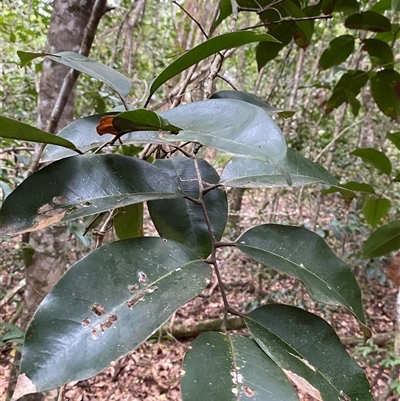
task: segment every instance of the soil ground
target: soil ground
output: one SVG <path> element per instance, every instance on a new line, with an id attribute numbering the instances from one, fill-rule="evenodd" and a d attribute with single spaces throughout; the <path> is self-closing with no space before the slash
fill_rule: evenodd
<path id="1" fill-rule="evenodd" d="M 66 386 L 65 399 L 73 401 L 111 400 L 120 401 L 154 401 L 163 400 L 176 401 L 180 400 L 179 382 L 181 371 L 181 360 L 194 338 L 183 339 L 154 339 L 147 342 L 128 355 L 117 361 L 102 373 L 91 379 Z M 357 321 L 343 309 L 334 310 L 315 304 L 306 293 L 301 283 L 294 279 L 277 273 L 271 270 L 261 270 L 261 267 L 240 254 L 223 249 L 220 255 L 222 272 L 231 305 L 239 310 L 248 310 L 261 303 L 277 302 L 299 306 L 316 313 L 328 320 L 341 338 L 362 337 Z M 373 335 L 393 332 L 395 327 L 395 308 L 397 291 L 386 278 L 385 263 L 381 262 L 372 268 L 364 261 L 360 264 L 353 265 L 362 290 L 367 319 Z M 386 390 L 388 381 L 395 379 L 390 369 L 383 367 L 383 360 L 393 345 L 393 341 L 385 341 L 379 345 L 372 347 L 363 357 L 361 348 L 355 351 L 355 341 L 347 347 L 350 353 L 366 371 L 375 398 L 381 401 L 381 394 Z M 176 324 L 192 324 L 207 319 L 222 318 L 222 303 L 219 290 L 212 281 L 201 295 L 187 304 L 175 313 L 168 326 L 172 331 Z M 6 294 L 23 279 L 22 268 L 17 263 L 18 247 L 15 240 L 1 242 L 1 279 L 2 295 Z M 255 197 L 244 196 L 241 217 L 241 231 L 264 220 L 271 220 L 265 215 L 259 215 L 260 203 L 270 204 L 259 195 Z M 9 374 L 15 351 L 9 344 L 1 348 L 0 377 L 0 400 L 5 397 Z M 23 288 L 10 301 L 0 308 L 1 321 L 10 322 L 18 311 L 23 300 Z M 322 207 L 320 214 L 323 218 L 320 228 L 328 227 L 336 217 L 330 212 L 332 205 L 328 203 Z M 275 213 L 275 221 L 292 220 L 293 216 L 289 216 L 289 206 L 278 206 L 279 213 Z M 306 207 L 304 212 L 297 210 L 296 217 L 297 221 L 310 222 L 312 216 L 306 216 L 311 209 Z M 346 247 L 352 248 L 356 247 L 357 237 L 346 237 Z M 57 390 L 46 394 L 46 401 L 57 400 Z M 301 394 L 301 401 L 314 401 L 315 399 L 305 394 Z M 383 401 L 395 401 L 395 396 L 391 396 Z M 347 212 L 342 207 L 343 215 Z"/>

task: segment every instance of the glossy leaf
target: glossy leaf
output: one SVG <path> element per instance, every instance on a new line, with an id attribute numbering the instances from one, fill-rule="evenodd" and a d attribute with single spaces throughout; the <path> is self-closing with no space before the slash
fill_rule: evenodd
<path id="1" fill-rule="evenodd" d="M 363 253 L 364 257 L 368 258 L 372 258 L 382 256 L 394 251 L 400 249 L 400 220 L 397 220 L 385 225 L 380 227 L 375 231 L 372 234 L 366 241 L 363 248 Z"/>
<path id="2" fill-rule="evenodd" d="M 143 236 L 143 202 L 122 207 L 115 211 L 114 223 L 114 227 L 117 235 L 119 239 L 137 238 Z"/>
<path id="3" fill-rule="evenodd" d="M 221 177 L 221 183 L 226 186 L 245 188 L 259 188 L 286 187 L 287 183 L 279 171 L 271 164 L 253 159 L 245 158 L 234 158 L 228 162 L 223 171 Z M 316 183 L 322 183 L 337 186 L 339 185 L 337 180 L 327 172 L 325 168 L 320 165 L 315 163 L 290 149 L 288 149 L 288 166 L 292 181 L 292 186 L 299 186 Z"/>
<path id="4" fill-rule="evenodd" d="M 365 86 L 368 81 L 369 77 L 365 71 L 357 70 L 352 70 L 342 75 L 342 76 L 338 82 L 335 86 L 333 92 L 331 96 L 328 100 L 324 111 L 328 114 L 345 102 L 351 103 L 353 114 L 357 116 L 360 105 L 358 101 L 355 97 L 360 93 L 361 88 Z"/>
<path id="5" fill-rule="evenodd" d="M 351 29 L 355 29 L 371 31 L 376 32 L 386 32 L 391 30 L 391 24 L 389 19 L 382 15 L 373 11 L 364 11 L 366 12 L 357 13 L 350 16 L 345 20 L 344 24 L 347 28 Z"/>
<path id="6" fill-rule="evenodd" d="M 371 93 L 380 110 L 386 115 L 398 122 L 400 122 L 400 74 L 395 70 L 386 69 L 376 73 L 376 75 L 371 78 Z"/>
<path id="7" fill-rule="evenodd" d="M 258 262 L 264 265 L 297 278 L 302 281 L 310 295 L 314 300 L 328 305 L 343 306 L 355 315 L 362 327 L 366 337 L 370 335 L 369 329 L 365 326 L 365 319 L 362 307 L 360 290 L 353 274 L 348 265 L 337 257 L 320 236 L 304 228 L 271 224 L 266 224 L 252 228 L 239 237 L 236 242 L 236 246 L 244 253 Z"/>
<path id="8" fill-rule="evenodd" d="M 21 69 L 23 67 L 31 61 L 37 58 L 46 56 L 46 53 L 37 53 L 31 52 L 17 51 L 17 54 L 20 59 L 20 65 Z"/>
<path id="9" fill-rule="evenodd" d="M 145 109 L 138 109 L 136 110 L 128 111 L 118 114 L 113 120 L 113 126 L 117 129 L 119 133 L 127 133 L 135 131 L 156 131 L 160 130 L 175 131 L 180 131 L 180 128 L 170 124 L 167 120 L 156 113 L 152 111 Z"/>
<path id="10" fill-rule="evenodd" d="M 390 209 L 391 203 L 389 199 L 385 198 L 378 198 L 376 199 L 372 198 L 368 198 L 365 202 L 363 209 L 363 213 L 368 223 L 374 228 L 375 228 L 382 218 L 386 217 Z"/>
<path id="11" fill-rule="evenodd" d="M 94 115 L 76 120 L 58 132 L 57 137 L 64 138 L 74 143 L 77 148 L 84 152 L 96 148 L 113 139 L 113 135 L 107 134 L 100 136 L 97 132 L 96 128 L 100 123 L 101 117 L 115 115 L 118 113 L 109 113 Z M 123 135 L 121 139 L 123 144 L 139 144 L 144 143 L 165 144 L 166 142 L 161 139 L 157 131 L 139 131 Z M 75 152 L 52 145 L 48 145 L 44 150 L 41 160 L 43 162 L 55 161 L 64 158 L 75 155 Z"/>
<path id="12" fill-rule="evenodd" d="M 386 135 L 387 139 L 389 139 L 400 151 L 400 130 L 399 132 L 391 133 L 387 133 Z"/>
<path id="13" fill-rule="evenodd" d="M 185 355 L 183 366 L 183 374 L 181 378 L 181 391 L 183 401 L 263 401 L 298 401 L 298 397 L 293 387 L 285 375 L 270 358 L 266 356 L 254 340 L 241 336 L 211 332 L 207 332 L 198 336 Z"/>
<path id="14" fill-rule="evenodd" d="M 287 182 L 291 183 L 290 175 L 287 167 L 286 144 L 283 136 L 278 126 L 261 108 L 249 103 L 233 99 L 213 99 L 180 106 L 159 114 L 168 119 L 171 123 L 184 129 L 176 135 L 165 135 L 163 139 L 170 141 L 194 141 L 235 156 L 255 158 L 272 163 L 279 169 Z"/>
<path id="15" fill-rule="evenodd" d="M 254 94 L 241 91 L 237 90 L 222 90 L 224 91 L 219 91 L 213 94 L 209 99 L 235 99 L 250 103 L 260 107 L 269 115 L 277 114 L 285 118 L 291 118 L 295 113 L 295 111 L 281 109 L 277 109 Z"/>
<path id="16" fill-rule="evenodd" d="M 163 84 L 186 69 L 194 65 L 212 55 L 226 49 L 238 47 L 251 43 L 265 41 L 274 42 L 278 42 L 274 37 L 268 34 L 260 34 L 252 32 L 239 31 L 222 34 L 212 38 L 204 42 L 188 51 L 172 63 L 157 76 L 150 86 L 150 96 Z"/>
<path id="17" fill-rule="evenodd" d="M 381 40 L 375 39 L 365 39 L 363 42 L 363 50 L 367 52 L 369 55 L 372 63 L 379 66 L 384 66 L 385 68 L 392 69 L 393 65 L 394 58 L 392 50 L 388 43 Z"/>
<path id="18" fill-rule="evenodd" d="M 132 81 L 117 71 L 99 62 L 93 60 L 80 54 L 68 51 L 46 56 L 54 61 L 67 66 L 99 80 L 107 85 L 117 93 L 122 98 L 127 98 L 132 86 Z"/>
<path id="19" fill-rule="evenodd" d="M 375 189 L 370 185 L 365 183 L 361 183 L 353 181 L 351 181 L 344 184 L 342 184 L 342 187 L 349 189 L 353 191 L 362 192 L 373 193 L 371 194 L 375 193 Z"/>
<path id="20" fill-rule="evenodd" d="M 345 61 L 348 57 L 354 50 L 355 38 L 351 35 L 343 35 L 334 39 L 329 43 L 329 47 L 323 52 L 319 61 L 319 67 L 322 69 L 327 69 L 340 64 Z"/>
<path id="21" fill-rule="evenodd" d="M 187 199 L 181 199 L 160 200 L 148 202 L 150 216 L 160 236 L 177 241 L 187 246 L 205 259 L 211 252 L 211 239 L 206 220 L 201 206 Z M 182 189 L 185 195 L 195 199 L 199 199 L 199 188 L 195 166 L 193 160 L 185 157 L 175 157 L 170 159 L 156 160 L 153 164 L 173 178 Z M 226 225 L 228 214 L 228 205 L 225 191 L 220 188 L 215 188 L 204 195 L 205 206 L 209 216 L 213 233 L 216 239 L 220 241 Z M 199 170 L 206 189 L 209 184 L 218 184 L 219 176 L 212 166 L 202 159 L 197 159 Z"/>
<path id="22" fill-rule="evenodd" d="M 41 130 L 25 123 L 2 116 L 0 116 L 0 126 L 1 128 L 0 137 L 5 138 L 12 139 L 49 144 L 55 144 L 61 146 L 65 148 L 71 149 L 70 153 L 76 156 L 76 152 L 72 149 L 76 149 L 75 145 L 71 142 L 65 139 Z"/>
<path id="23" fill-rule="evenodd" d="M 369 164 L 373 166 L 377 169 L 382 173 L 390 176 L 392 170 L 392 166 L 390 161 L 388 157 L 384 153 L 373 148 L 358 148 L 349 154 L 360 157 L 364 162 Z"/>
<path id="24" fill-rule="evenodd" d="M 254 310 L 245 318 L 246 324 L 254 339 L 268 356 L 280 367 L 297 387 L 319 400 L 330 401 L 344 400 L 373 401 L 368 381 L 363 370 L 352 360 L 335 332 L 325 320 L 313 314 L 292 306 L 272 304 L 263 306 Z"/>
<path id="25" fill-rule="evenodd" d="M 11 194 L 6 199 L 0 211 L 0 233 L 17 233 L 37 230 L 55 223 L 93 214 L 119 207 L 154 199 L 183 197 L 180 187 L 166 173 L 144 161 L 125 156 L 112 154 L 79 156 L 60 160 L 40 170 L 29 177 Z"/>
<path id="26" fill-rule="evenodd" d="M 113 361 L 134 349 L 149 337 L 179 308 L 202 291 L 209 281 L 211 274 L 210 267 L 193 252 L 181 244 L 156 238 L 147 237 L 114 242 L 97 249 L 73 265 L 64 275 L 42 302 L 35 314 L 26 334 L 21 364 L 21 372 L 33 383 L 37 392 L 52 389 L 70 381 L 87 379 L 99 373 Z"/>
<path id="27" fill-rule="evenodd" d="M 56 62 L 67 66 L 99 80 L 107 85 L 115 91 L 122 98 L 126 98 L 132 88 L 132 81 L 117 71 L 103 64 L 77 53 L 68 51 L 58 53 L 52 54 L 45 54 L 45 56 Z M 29 61 L 37 57 L 42 56 L 42 54 L 34 53 L 28 53 L 20 51 L 18 53 L 21 60 L 21 64 L 27 60 Z"/>

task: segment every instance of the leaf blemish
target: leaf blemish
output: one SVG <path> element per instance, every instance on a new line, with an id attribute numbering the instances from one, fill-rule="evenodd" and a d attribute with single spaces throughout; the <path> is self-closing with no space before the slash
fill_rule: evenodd
<path id="1" fill-rule="evenodd" d="M 104 315 L 105 311 L 103 306 L 98 303 L 94 303 L 91 308 L 91 311 L 98 316 L 100 316 Z"/>
<path id="2" fill-rule="evenodd" d="M 113 314 L 108 316 L 107 315 L 107 320 L 104 322 L 100 324 L 100 328 L 103 333 L 108 329 L 112 327 L 113 325 L 118 319 L 117 315 Z"/>
<path id="3" fill-rule="evenodd" d="M 91 321 L 89 317 L 86 317 L 82 322 L 82 326 L 84 327 L 89 326 Z"/>
<path id="4" fill-rule="evenodd" d="M 144 292 L 140 292 L 139 294 L 133 297 L 127 301 L 126 302 L 125 304 L 128 308 L 132 308 L 134 306 L 144 298 L 145 294 Z"/>
<path id="5" fill-rule="evenodd" d="M 139 289 L 139 285 L 137 284 L 133 284 L 135 285 L 132 285 L 128 287 L 130 292 L 132 292 L 132 293 L 137 291 Z"/>
<path id="6" fill-rule="evenodd" d="M 243 388 L 244 394 L 248 397 L 253 397 L 255 394 L 254 388 L 253 390 L 252 388 L 248 386 L 244 386 Z"/>
<path id="7" fill-rule="evenodd" d="M 91 335 L 93 340 L 97 340 L 98 338 L 98 333 L 96 329 L 94 329 L 91 331 Z"/>
<path id="8" fill-rule="evenodd" d="M 139 283 L 143 285 L 146 285 L 147 283 L 147 276 L 143 271 L 139 270 L 137 273 Z"/>

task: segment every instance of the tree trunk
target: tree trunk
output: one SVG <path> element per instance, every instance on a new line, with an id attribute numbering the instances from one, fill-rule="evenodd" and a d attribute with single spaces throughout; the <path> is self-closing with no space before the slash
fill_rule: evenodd
<path id="1" fill-rule="evenodd" d="M 25 294 L 24 310 L 22 314 L 20 326 L 25 331 L 34 312 L 43 298 L 60 278 L 64 271 L 66 250 L 67 231 L 65 226 L 47 228 L 37 233 L 32 233 L 29 238 L 30 246 L 35 250 L 31 263 L 26 268 L 25 274 L 27 284 Z M 52 53 L 63 51 L 73 51 L 78 52 L 96 0 L 56 0 L 53 4 L 53 9 L 45 52 Z M 46 130 L 53 109 L 64 80 L 70 68 L 44 58 L 39 87 L 37 127 Z M 74 88 L 69 95 L 68 101 L 58 122 L 58 127 L 61 128 L 69 124 L 73 119 L 73 112 L 76 94 Z M 15 365 L 11 371 L 9 387 L 7 393 L 7 399 L 10 399 L 15 387 L 15 378 L 18 370 Z M 45 399 L 41 393 L 24 395 L 20 400 L 27 401 L 35 401 Z M 36 153 L 39 159 L 42 148 L 38 145 Z M 14 363 L 18 361 L 20 355 L 16 355 Z M 33 166 L 32 172 L 37 170 L 37 166 Z"/>

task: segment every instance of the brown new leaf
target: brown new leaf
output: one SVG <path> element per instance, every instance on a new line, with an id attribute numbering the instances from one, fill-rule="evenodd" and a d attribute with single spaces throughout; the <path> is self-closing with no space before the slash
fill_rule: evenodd
<path id="1" fill-rule="evenodd" d="M 98 134 L 101 135 L 109 134 L 116 135 L 114 136 L 119 135 L 119 133 L 115 128 L 112 123 L 115 116 L 103 116 L 100 121 L 100 123 L 96 128 Z"/>

